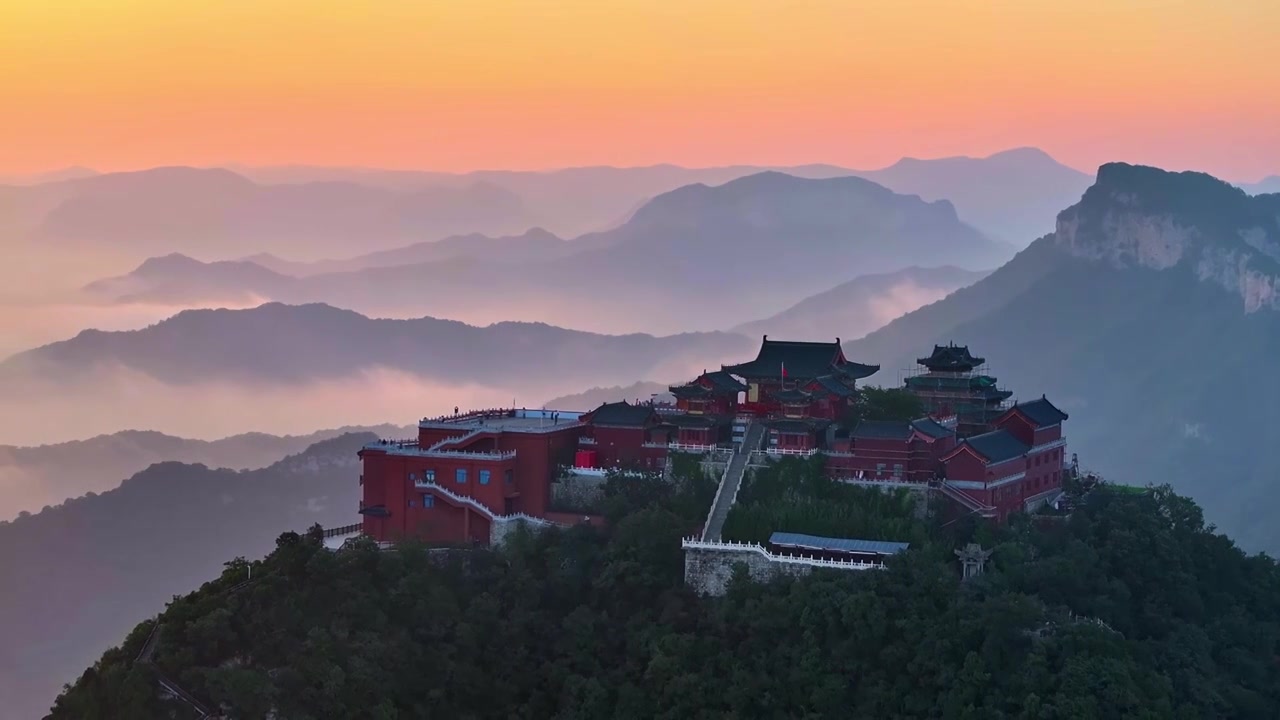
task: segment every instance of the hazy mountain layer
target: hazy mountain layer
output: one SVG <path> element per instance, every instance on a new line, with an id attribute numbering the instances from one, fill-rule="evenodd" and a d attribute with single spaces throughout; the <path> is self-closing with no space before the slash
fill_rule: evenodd
<path id="1" fill-rule="evenodd" d="M 354 523 L 359 495 L 357 449 L 376 436 L 356 433 L 326 441 L 261 470 L 238 472 L 178 463 L 159 463 L 129 478 L 116 490 L 70 501 L 58 507 L 0 525 L 0 575 L 6 579 L 0 603 L 0 690 L 6 718 L 40 718 L 60 689 L 139 621 L 160 611 L 172 596 L 193 590 L 235 556 L 260 557 L 272 549 L 274 539 L 286 529 L 304 530 L 315 522 L 330 527 Z"/>
<path id="2" fill-rule="evenodd" d="M 841 337 L 847 339 L 858 338 L 917 308 L 941 299 L 957 289 L 971 284 L 985 276 L 985 272 L 964 270 L 953 267 L 925 268 L 912 267 L 897 272 L 859 277 L 810 297 L 774 316 L 736 326 L 731 331 L 750 336 L 771 335 L 777 338 L 810 339 Z"/>
<path id="3" fill-rule="evenodd" d="M 1280 551 L 1280 532 L 1272 521 L 1276 474 L 1264 449 L 1280 442 L 1280 425 L 1273 421 L 1269 398 L 1280 397 L 1280 376 L 1274 372 L 1280 350 L 1280 196 L 1254 197 L 1206 175 L 1116 164 L 1104 166 L 1081 202 L 1059 214 L 1057 232 L 1038 241 L 982 281 L 905 316 L 847 347 L 850 358 L 884 364 L 887 371 L 908 366 L 935 343 L 955 341 L 986 357 L 1002 382 L 1024 399 L 1046 393 L 1072 415 L 1066 432 L 1085 466 L 1142 481 L 1169 482 L 1204 505 L 1207 516 L 1249 548 Z"/>
<path id="4" fill-rule="evenodd" d="M 297 279 L 245 262 L 203 264 L 182 256 L 151 259 L 129 275 L 94 284 L 88 289 L 99 298 L 148 303 L 244 302 L 257 298 L 293 303 L 324 302 L 371 314 L 406 316 L 427 313 L 481 324 L 503 320 L 550 321 L 563 326 L 604 332 L 641 331 L 661 334 L 731 326 L 746 317 L 768 316 L 811 295 L 814 287 L 829 287 L 848 280 L 851 275 L 893 271 L 928 261 L 980 270 L 1006 260 L 1012 248 L 988 239 L 959 220 L 951 204 L 896 194 L 872 182 L 852 177 L 812 180 L 765 172 L 715 187 L 694 184 L 660 196 L 640 208 L 623 226 L 552 246 L 565 249 L 535 263 L 526 251 L 510 253 L 493 250 L 498 240 L 467 256 L 441 254 L 438 261 L 360 269 L 323 273 Z M 508 243 L 549 242 L 546 237 L 526 236 Z M 403 258 L 423 257 L 421 250 L 396 251 Z"/>
<path id="5" fill-rule="evenodd" d="M 348 427 L 318 431 L 307 435 L 279 436 L 262 433 L 246 433 L 211 441 L 177 437 L 158 432 L 130 430 L 75 441 L 35 446 L 0 446 L 0 521 L 12 519 L 19 511 L 32 512 L 90 492 L 101 492 L 118 487 L 121 481 L 155 463 L 169 461 L 201 464 L 211 467 L 238 470 L 264 467 L 321 441 L 347 433 L 370 432 L 386 437 L 409 437 L 417 431 L 411 427 L 394 425 L 382 425 L 375 427 Z"/>
<path id="6" fill-rule="evenodd" d="M 16 227 L 48 247 L 76 243 L 87 248 L 108 247 L 149 254 L 175 251 L 222 258 L 267 251 L 308 258 L 344 256 L 356 248 L 389 248 L 411 241 L 434 239 L 467 232 L 519 233 L 539 223 L 515 193 L 488 183 L 400 191 L 349 182 L 321 182 L 264 186 L 228 170 L 173 167 L 126 173 L 111 173 L 25 187 L 0 187 L 0 208 L 12 203 L 17 210 L 0 229 Z"/>
<path id="7" fill-rule="evenodd" d="M 512 403 L 533 405 L 548 397 L 593 385 L 610 386 L 641 377 L 684 377 L 707 365 L 743 357 L 755 349 L 744 336 L 721 332 L 665 336 L 593 334 L 534 323 L 503 323 L 482 327 L 431 318 L 408 320 L 375 319 L 329 306 L 269 304 L 246 310 L 190 310 L 141 330 L 118 332 L 85 331 L 71 339 L 24 352 L 0 363 L 0 385 L 7 411 L 0 416 L 0 437 L 12 444 L 39 444 L 134 427 L 160 427 L 173 434 L 210 439 L 247 431 L 294 434 L 317 426 L 368 425 L 395 419 L 409 420 L 450 411 L 454 407 L 510 407 Z"/>
<path id="8" fill-rule="evenodd" d="M 626 401 L 631 403 L 648 401 L 657 396 L 665 396 L 670 399 L 668 389 L 671 385 L 691 380 L 692 376 L 665 384 L 656 382 L 642 381 L 626 386 L 596 387 L 582 392 L 558 397 L 546 401 L 542 406 L 547 408 L 573 410 L 590 410 L 604 403 Z"/>
<path id="9" fill-rule="evenodd" d="M 685 185 L 697 183 L 716 185 L 771 169 L 804 178 L 864 177 L 902 194 L 917 194 L 927 200 L 947 199 L 954 204 L 962 219 L 985 232 L 1020 247 L 1052 229 L 1055 212 L 1079 199 L 1092 177 L 1059 163 L 1039 149 L 1021 147 L 982 158 L 958 157 L 930 159 L 905 158 L 887 168 L 863 170 L 820 164 L 787 167 L 733 166 L 714 168 L 686 168 L 670 165 L 628 168 L 596 167 L 574 168 L 545 172 L 486 171 L 457 175 L 442 173 L 315 167 L 233 168 L 239 173 L 265 183 L 291 183 L 339 181 L 407 190 L 485 182 L 512 191 L 548 223 L 549 230 L 565 238 L 608 228 L 625 221 L 643 201 Z"/>

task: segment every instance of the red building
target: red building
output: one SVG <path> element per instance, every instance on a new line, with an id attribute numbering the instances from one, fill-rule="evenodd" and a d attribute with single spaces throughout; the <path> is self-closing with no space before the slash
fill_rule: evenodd
<path id="1" fill-rule="evenodd" d="M 1033 509 L 1061 491 L 1066 441 L 1062 434 L 1062 423 L 1069 417 L 1042 396 L 1038 401 L 1015 405 L 995 420 L 996 430 L 965 439 L 943 458 L 946 487 L 970 498 L 989 515 L 1003 521 L 1011 512 Z"/>
<path id="2" fill-rule="evenodd" d="M 722 367 L 722 371 L 744 379 L 746 387 L 745 397 L 739 405 L 739 411 L 759 416 L 811 417 L 838 419 L 855 396 L 855 382 L 878 372 L 879 366 L 851 362 L 846 359 L 838 337 L 833 343 L 772 341 L 765 335 L 756 358 L 750 362 Z"/>
<path id="3" fill-rule="evenodd" d="M 619 467 L 662 468 L 674 430 L 651 405 L 633 405 L 623 401 L 603 404 L 594 410 L 581 415 L 582 430 L 578 439 L 578 450 L 575 465 L 582 467 L 608 468 Z"/>
<path id="4" fill-rule="evenodd" d="M 1012 393 L 997 386 L 997 379 L 985 373 L 985 358 L 972 356 L 967 346 L 935 345 L 931 356 L 916 360 L 922 370 L 905 379 L 905 388 L 920 399 L 927 413 L 933 417 L 957 417 L 957 434 L 963 437 L 981 434 L 993 429 L 992 424 L 1006 409 L 1006 402 Z"/>
<path id="5" fill-rule="evenodd" d="M 676 400 L 676 408 L 689 414 L 702 415 L 734 415 L 737 411 L 739 401 L 748 388 L 746 384 L 723 370 L 708 373 L 704 370 L 703 374 L 689 383 L 668 388 Z"/>
<path id="6" fill-rule="evenodd" d="M 835 444 L 828 460 L 828 469 L 836 477 L 845 479 L 919 483 L 927 484 L 940 476 L 943 468 L 942 458 L 956 447 L 957 438 L 954 430 L 927 417 L 913 421 L 862 421 L 848 433 L 848 437 Z"/>
<path id="7" fill-rule="evenodd" d="M 363 464 L 361 513 L 364 517 L 364 533 L 382 542 L 411 536 L 434 542 L 489 542 L 490 526 L 496 517 L 521 514 L 546 519 L 551 483 L 559 466 L 571 464 L 585 425 L 577 414 L 540 411 L 504 410 L 425 420 L 421 421 L 417 440 L 383 441 L 365 446 L 359 454 Z"/>

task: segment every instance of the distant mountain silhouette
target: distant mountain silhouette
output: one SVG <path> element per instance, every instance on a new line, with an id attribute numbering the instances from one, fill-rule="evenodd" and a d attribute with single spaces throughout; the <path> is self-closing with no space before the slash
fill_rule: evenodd
<path id="1" fill-rule="evenodd" d="M 637 401 L 646 402 L 659 395 L 659 399 L 672 400 L 668 390 L 671 385 L 681 382 L 686 382 L 691 378 L 683 378 L 666 384 L 646 381 L 637 382 L 627 386 L 595 387 L 580 393 L 553 398 L 543 403 L 543 407 L 553 409 L 576 410 L 587 410 L 595 408 L 604 403 L 624 401 L 633 403 Z"/>
<path id="2" fill-rule="evenodd" d="M 70 166 L 62 169 L 43 172 L 24 174 L 12 174 L 0 175 L 0 185 L 26 186 L 96 176 L 98 172 L 90 168 L 79 166 Z"/>
<path id="3" fill-rule="evenodd" d="M 573 331 L 542 324 L 508 322 L 482 327 L 431 318 L 408 320 L 372 319 L 354 312 L 319 304 L 296 306 L 273 303 L 246 310 L 189 310 L 142 330 L 120 332 L 84 331 L 72 339 L 21 353 L 0 363 L 0 385 L 35 377 L 73 380 L 101 367 L 123 367 L 173 385 L 222 380 L 244 383 L 297 383 L 330 378 L 349 378 L 371 367 L 389 368 L 445 383 L 477 383 L 495 387 L 519 388 L 571 378 L 587 384 L 616 382 L 621 378 L 650 375 L 654 369 L 681 363 L 732 357 L 749 349 L 750 341 L 729 333 L 705 333 L 658 337 L 637 334 L 612 336 Z"/>
<path id="4" fill-rule="evenodd" d="M 901 193 L 916 194 L 927 200 L 947 199 L 954 204 L 963 220 L 983 230 L 995 238 L 1023 247 L 1032 240 L 1052 230 L 1055 216 L 1060 209 L 1079 200 L 1083 192 L 1092 182 L 1091 176 L 1061 164 L 1042 151 L 1034 148 L 1020 148 L 1002 152 L 983 158 L 958 157 L 931 159 L 904 158 L 888 168 L 855 173 Z"/>
<path id="5" fill-rule="evenodd" d="M 1070 443 L 1086 466 L 1136 482 L 1169 482 L 1204 505 L 1207 516 L 1248 548 L 1280 551 L 1280 532 L 1274 522 L 1275 470 L 1263 448 L 1280 445 L 1280 430 L 1269 398 L 1280 397 L 1280 376 L 1275 371 L 1280 353 L 1280 195 L 1253 196 L 1202 173 L 1168 173 L 1154 168 L 1106 164 L 1080 202 L 1059 214 L 1056 232 L 1041 239 L 981 281 L 907 315 L 847 346 L 849 357 L 903 369 L 935 343 L 963 342 L 990 361 L 994 374 L 1021 398 L 1046 394 L 1071 414 Z"/>
<path id="6" fill-rule="evenodd" d="M 116 490 L 84 497 L 9 523 L 0 522 L 0 576 L 6 579 L 0 596 L 0 686 L 5 718 L 41 718 L 61 688 L 138 622 L 162 610 L 174 595 L 188 592 L 222 571 L 224 563 L 239 555 L 257 559 L 274 548 L 274 539 L 287 530 L 303 531 L 316 522 L 330 528 L 351 523 L 359 498 L 357 449 L 377 437 L 371 434 L 348 434 L 314 445 L 265 469 L 241 472 L 173 462 L 156 464 L 124 481 Z"/>
<path id="7" fill-rule="evenodd" d="M 260 185 L 228 170 L 169 167 L 136 172 L 107 174 L 28 187 L 0 188 L 0 202 L 9 201 L 24 208 L 20 222 L 36 239 L 65 243 L 77 241 L 150 253 L 171 251 L 226 258 L 264 251 L 309 257 L 346 256 L 356 247 L 385 248 L 467 232 L 513 233 L 538 224 L 517 195 L 491 183 L 477 182 L 457 187 L 440 187 L 401 192 L 348 182 Z"/>
<path id="8" fill-rule="evenodd" d="M 466 258 L 497 260 L 504 262 L 536 263 L 554 260 L 576 252 L 578 247 L 541 228 L 533 228 L 518 236 L 491 237 L 476 233 L 452 236 L 436 241 L 426 241 L 398 248 L 359 255 L 350 258 L 307 262 L 290 261 L 265 253 L 246 257 L 242 260 L 261 266 L 280 274 L 301 277 L 320 274 L 348 272 L 370 268 L 410 265 Z"/>
<path id="9" fill-rule="evenodd" d="M 514 192 L 557 236 L 570 237 L 614 227 L 625 221 L 645 200 L 689 184 L 719 185 L 746 176 L 772 170 L 807 179 L 858 176 L 874 181 L 902 194 L 917 194 L 928 200 L 946 199 L 953 203 L 961 219 L 992 236 L 1021 247 L 1051 229 L 1056 211 L 1076 201 L 1092 179 L 1086 174 L 1066 167 L 1036 148 L 1019 148 L 980 158 L 905 159 L 887 168 L 860 170 L 825 164 L 774 167 L 743 165 L 709 168 L 686 168 L 668 164 L 633 168 L 595 167 L 571 168 L 545 172 L 485 171 L 464 174 L 319 167 L 235 168 L 239 173 L 264 183 L 343 181 L 403 190 L 488 182 Z"/>
<path id="10" fill-rule="evenodd" d="M 1249 183 L 1241 184 L 1240 187 L 1250 194 L 1254 195 L 1280 193 L 1280 175 L 1271 175 L 1256 183 Z"/>
<path id="11" fill-rule="evenodd" d="M 660 333 L 728 326 L 746 317 L 767 315 L 855 275 L 895 271 L 927 260 L 974 269 L 996 266 L 1010 255 L 1013 248 L 990 240 L 957 218 L 954 208 L 944 201 L 927 203 L 914 196 L 898 195 L 870 181 L 852 177 L 810 180 L 767 171 L 718 186 L 690 185 L 659 196 L 644 205 L 621 227 L 559 243 L 551 236 L 529 233 L 521 239 L 456 241 L 458 248 L 475 242 L 485 249 L 466 256 L 440 250 L 435 261 L 358 269 L 359 265 L 425 258 L 435 249 L 424 245 L 356 260 L 350 271 L 323 273 L 293 280 L 235 265 L 208 266 L 208 278 L 192 277 L 199 269 L 184 261 L 171 278 L 156 278 L 142 268 L 124 278 L 94 285 L 96 295 L 131 301 L 208 302 L 215 288 L 226 301 L 257 297 L 292 303 L 324 302 L 372 314 L 431 314 L 480 323 L 503 319 L 550 320 L 561 325 L 607 332 L 639 330 Z M 549 247 L 554 254 L 539 262 L 518 251 L 500 251 L 528 241 Z M 111 288 L 129 290 L 111 297 Z M 231 277 L 243 284 L 232 288 Z"/>
<path id="12" fill-rule="evenodd" d="M 941 299 L 952 292 L 980 280 L 987 272 L 964 270 L 950 266 L 933 268 L 912 267 L 890 273 L 861 276 L 808 298 L 772 317 L 735 326 L 731 331 L 753 337 L 770 334 L 776 337 L 813 338 L 842 337 L 848 339 L 858 338 L 919 307 Z"/>
<path id="13" fill-rule="evenodd" d="M 254 262 L 242 261 L 220 261 L 204 263 L 182 254 L 173 253 L 165 256 L 149 258 L 133 271 L 123 276 L 96 281 L 86 286 L 85 291 L 92 297 L 118 302 L 129 302 L 134 300 L 172 302 L 187 304 L 230 301 L 242 302 L 258 298 L 283 296 L 288 294 L 297 279 L 268 269 Z"/>
<path id="14" fill-rule="evenodd" d="M 374 427 L 349 427 L 319 431 L 306 435 L 280 436 L 263 433 L 246 433 L 211 441 L 178 437 L 154 431 L 129 430 L 70 442 L 27 447 L 0 445 L 0 477 L 7 478 L 0 499 L 0 521 L 12 519 L 19 511 L 34 512 L 47 505 L 54 505 L 89 492 L 103 492 L 117 487 L 121 481 L 155 463 L 168 461 L 203 464 L 210 467 L 240 470 L 265 467 L 318 442 L 352 432 L 372 432 L 384 437 L 407 437 L 413 434 L 410 428 L 391 425 Z"/>

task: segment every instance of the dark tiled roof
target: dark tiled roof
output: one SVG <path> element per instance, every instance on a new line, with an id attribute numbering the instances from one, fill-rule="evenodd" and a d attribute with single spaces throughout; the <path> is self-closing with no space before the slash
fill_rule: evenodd
<path id="1" fill-rule="evenodd" d="M 904 421 L 864 420 L 859 422 L 850 435 L 855 439 L 861 438 L 866 439 L 888 439 L 905 440 L 910 438 L 913 432 L 911 424 Z"/>
<path id="2" fill-rule="evenodd" d="M 652 407 L 643 405 L 632 405 L 624 401 L 613 403 L 605 403 L 589 413 L 589 423 L 593 425 L 607 425 L 631 427 L 644 427 L 656 414 Z"/>
<path id="3" fill-rule="evenodd" d="M 985 363 L 985 359 L 971 354 L 967 346 L 957 346 L 952 343 L 945 346 L 935 345 L 932 355 L 926 358 L 919 358 L 916 362 L 933 370 L 962 371 L 971 370 Z"/>
<path id="4" fill-rule="evenodd" d="M 679 427 L 710 427 L 722 424 L 727 424 L 728 419 L 717 415 L 685 414 L 672 414 L 663 417 L 664 424 Z"/>
<path id="5" fill-rule="evenodd" d="M 747 390 L 747 386 L 735 378 L 729 373 L 722 370 L 703 374 L 700 379 L 704 379 L 710 383 L 713 389 L 719 392 L 736 394 Z"/>
<path id="6" fill-rule="evenodd" d="M 968 446 L 987 460 L 989 465 L 1005 461 L 1023 455 L 1030 449 L 1024 444 L 1011 434 L 1004 430 L 999 430 L 967 438 L 962 444 Z"/>
<path id="7" fill-rule="evenodd" d="M 914 429 L 931 438 L 937 439 L 953 435 L 955 434 L 953 429 L 946 427 L 929 418 L 922 418 L 912 422 L 911 425 Z"/>
<path id="8" fill-rule="evenodd" d="M 857 379 L 865 378 L 879 370 L 879 366 L 848 362 L 844 357 L 839 341 L 829 343 L 809 342 L 769 341 L 766 335 L 755 360 L 735 365 L 724 366 L 723 371 L 748 378 L 780 379 L 784 364 L 787 378 L 811 379 L 827 375 L 838 374 Z"/>
<path id="9" fill-rule="evenodd" d="M 740 392 L 747 390 L 747 386 L 736 379 L 727 372 L 721 370 L 703 374 L 690 383 L 667 388 L 677 397 L 686 398 L 702 398 L 727 395 L 735 396 Z"/>
<path id="10" fill-rule="evenodd" d="M 1025 403 L 1018 403 L 1010 410 L 1019 412 L 1041 428 L 1058 424 L 1069 418 L 1068 414 L 1060 410 L 1043 396 L 1040 399 Z"/>
<path id="11" fill-rule="evenodd" d="M 777 419 L 766 421 L 766 427 L 772 430 L 787 433 L 803 433 L 816 432 L 820 431 L 830 424 L 830 421 L 817 419 Z"/>
<path id="12" fill-rule="evenodd" d="M 832 538 L 792 533 L 774 532 L 769 539 L 770 544 L 780 546 L 829 551 L 891 555 L 904 551 L 909 548 L 909 543 L 842 538 Z"/>
<path id="13" fill-rule="evenodd" d="M 814 379 L 810 384 L 811 387 L 819 388 L 838 397 L 850 397 L 855 394 L 855 390 L 847 385 L 834 375 L 826 375 Z"/>
<path id="14" fill-rule="evenodd" d="M 782 403 L 807 403 L 812 401 L 812 397 L 808 392 L 806 392 L 795 388 L 775 391 L 771 394 L 775 399 Z"/>
<path id="15" fill-rule="evenodd" d="M 675 386 L 671 386 L 667 389 L 677 398 L 689 399 L 708 398 L 713 397 L 714 393 L 709 389 L 699 384 L 692 383 L 690 384 Z"/>

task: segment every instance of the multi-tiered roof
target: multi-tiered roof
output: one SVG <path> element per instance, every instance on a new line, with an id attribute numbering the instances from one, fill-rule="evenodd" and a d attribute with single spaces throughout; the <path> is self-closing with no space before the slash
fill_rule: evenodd
<path id="1" fill-rule="evenodd" d="M 905 379 L 905 386 L 922 401 L 927 412 L 935 416 L 957 416 L 960 435 L 975 435 L 990 429 L 989 424 L 1004 411 L 1006 401 L 1013 393 L 998 387 L 997 379 L 984 373 L 985 358 L 973 355 L 967 347 L 953 344 L 935 346 L 931 355 L 917 360 L 924 371 Z"/>
<path id="2" fill-rule="evenodd" d="M 867 365 L 850 361 L 845 358 L 839 338 L 830 343 L 814 342 L 770 341 L 765 334 L 756 359 L 743 363 L 721 367 L 725 372 L 745 378 L 749 381 L 781 381 L 784 377 L 789 381 L 807 381 L 826 377 L 842 381 L 852 381 L 868 377 L 880 369 L 880 365 Z"/>
<path id="3" fill-rule="evenodd" d="M 708 399 L 716 397 L 729 397 L 736 398 L 738 393 L 746 390 L 748 387 L 724 370 L 707 373 L 704 369 L 703 374 L 691 382 L 686 384 L 669 387 L 669 391 L 678 399 Z"/>

